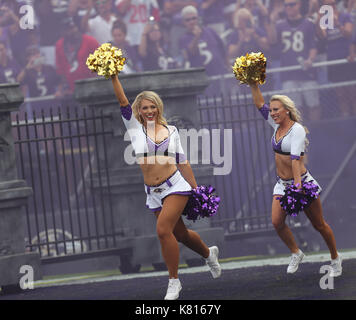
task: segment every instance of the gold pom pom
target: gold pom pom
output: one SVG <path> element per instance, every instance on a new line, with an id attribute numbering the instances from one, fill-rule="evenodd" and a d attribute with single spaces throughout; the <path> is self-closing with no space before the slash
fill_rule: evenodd
<path id="1" fill-rule="evenodd" d="M 124 66 L 126 58 L 122 56 L 122 50 L 117 48 L 118 47 L 113 46 L 109 43 L 103 43 L 92 55 L 91 53 L 87 59 L 86 64 L 91 71 L 96 73 L 101 76 L 103 76 L 107 79 L 114 75 L 116 75 L 121 72 Z"/>
<path id="2" fill-rule="evenodd" d="M 263 53 L 260 52 L 256 53 L 252 52 L 247 54 L 236 59 L 233 67 L 232 68 L 235 75 L 236 79 L 240 81 L 240 84 L 248 84 L 252 82 L 261 84 L 265 84 L 266 72 L 266 66 L 267 60 Z"/>

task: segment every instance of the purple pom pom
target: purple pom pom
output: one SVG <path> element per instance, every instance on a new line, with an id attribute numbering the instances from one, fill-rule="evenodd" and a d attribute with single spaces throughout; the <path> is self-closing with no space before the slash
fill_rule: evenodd
<path id="1" fill-rule="evenodd" d="M 302 181 L 302 189 L 298 189 L 299 185 L 287 185 L 285 189 L 285 194 L 282 196 L 277 198 L 280 202 L 281 206 L 286 213 L 287 214 L 293 216 L 297 216 L 299 212 L 303 210 L 308 207 L 311 202 L 318 197 L 318 189 L 319 189 L 317 185 L 313 183 L 314 179 L 308 182 Z"/>
<path id="2" fill-rule="evenodd" d="M 183 212 L 183 215 L 186 215 L 188 220 L 192 220 L 194 221 L 200 218 L 210 217 L 216 214 L 219 206 L 220 201 L 220 197 L 216 196 L 214 193 L 215 189 L 210 185 L 208 186 L 199 186 L 192 190 L 192 193 Z"/>

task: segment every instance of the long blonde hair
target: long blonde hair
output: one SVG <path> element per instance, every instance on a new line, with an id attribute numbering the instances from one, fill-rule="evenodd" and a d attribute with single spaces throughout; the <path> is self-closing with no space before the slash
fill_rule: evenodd
<path id="1" fill-rule="evenodd" d="M 289 115 L 290 119 L 301 124 L 304 128 L 307 135 L 309 131 L 306 126 L 305 127 L 302 123 L 302 119 L 301 112 L 296 108 L 295 104 L 292 99 L 285 95 L 273 95 L 270 100 L 270 102 L 274 101 L 278 101 L 281 102 L 284 108 L 289 111 Z M 307 147 L 309 143 L 309 141 L 306 137 L 305 142 Z"/>
<path id="2" fill-rule="evenodd" d="M 141 102 L 145 99 L 151 101 L 157 108 L 158 109 L 157 122 L 162 125 L 167 125 L 167 122 L 163 115 L 163 103 L 161 99 L 158 94 L 152 91 L 143 91 L 136 96 L 135 100 L 132 105 L 132 107 L 133 113 L 136 119 L 142 124 L 144 124 L 144 120 L 143 119 L 139 114 L 139 110 L 141 106 Z"/>

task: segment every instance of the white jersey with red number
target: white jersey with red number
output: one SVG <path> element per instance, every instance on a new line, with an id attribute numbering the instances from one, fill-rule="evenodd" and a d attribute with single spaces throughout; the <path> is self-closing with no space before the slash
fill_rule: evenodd
<path id="1" fill-rule="evenodd" d="M 139 45 L 141 41 L 141 36 L 145 26 L 149 20 L 150 15 L 156 18 L 154 19 L 159 19 L 159 9 L 158 5 L 157 0 L 131 0 L 130 6 L 126 13 L 123 17 L 123 19 L 127 26 L 127 39 L 131 45 Z M 115 4 L 118 8 L 126 0 L 116 0 Z"/>

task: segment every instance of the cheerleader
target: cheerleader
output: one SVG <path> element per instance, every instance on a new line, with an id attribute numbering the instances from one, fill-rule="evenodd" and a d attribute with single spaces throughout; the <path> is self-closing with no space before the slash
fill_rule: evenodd
<path id="1" fill-rule="evenodd" d="M 131 106 L 125 94 L 122 86 L 117 76 L 111 76 L 112 82 L 115 94 L 121 107 L 122 118 L 130 136 L 132 145 L 143 174 L 147 197 L 146 205 L 155 215 L 157 219 L 156 230 L 161 246 L 162 254 L 169 273 L 169 282 L 165 300 L 177 300 L 182 287 L 178 277 L 179 252 L 178 241 L 205 258 L 213 277 L 217 279 L 221 274 L 221 268 L 218 261 L 219 249 L 215 246 L 208 248 L 197 233 L 186 228 L 181 216 L 191 193 L 192 188 L 196 188 L 197 184 L 191 167 L 184 154 L 176 127 L 168 125 L 163 115 L 163 102 L 155 92 L 149 91 L 144 91 L 139 94 Z"/>
<path id="2" fill-rule="evenodd" d="M 293 184 L 301 188 L 303 182 L 314 181 L 318 188 L 318 195 L 321 191 L 321 187 L 306 168 L 304 164 L 304 156 L 305 148 L 308 143 L 305 135 L 309 132 L 301 123 L 301 116 L 299 110 L 295 107 L 294 103 L 289 97 L 282 95 L 272 95 L 269 105 L 265 103 L 264 99 L 257 83 L 250 82 L 254 103 L 263 116 L 273 128 L 274 132 L 272 138 L 272 147 L 275 154 L 275 158 L 277 174 L 277 182 L 273 190 L 272 213 L 272 223 L 278 235 L 290 250 L 292 254 L 287 273 L 293 273 L 297 271 L 298 267 L 305 255 L 298 247 L 290 229 L 285 223 L 286 213 L 282 208 L 278 199 L 284 195 L 286 186 Z M 328 224 L 324 221 L 320 197 L 316 197 L 304 211 L 310 221 L 315 229 L 320 232 L 328 247 L 331 255 L 331 276 L 335 277 L 342 275 L 342 259 L 336 248 L 335 238 L 332 230 Z"/>

